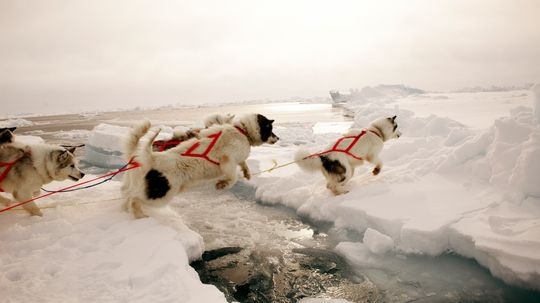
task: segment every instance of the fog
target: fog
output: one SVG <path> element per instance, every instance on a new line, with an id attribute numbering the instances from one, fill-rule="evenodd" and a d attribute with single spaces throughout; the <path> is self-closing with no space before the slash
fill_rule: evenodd
<path id="1" fill-rule="evenodd" d="M 428 90 L 454 90 L 465 86 L 514 85 L 540 81 L 540 4 L 536 0 L 372 1 L 132 1 L 38 1 L 2 0 L 0 5 L 0 97 L 3 114 L 67 112 L 175 104 L 195 104 L 283 98 L 294 96 L 326 96 L 330 89 L 346 89 L 379 84 L 404 84 Z"/>

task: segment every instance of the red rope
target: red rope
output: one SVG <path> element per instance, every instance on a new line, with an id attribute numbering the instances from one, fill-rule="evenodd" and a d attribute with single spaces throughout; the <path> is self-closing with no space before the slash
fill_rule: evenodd
<path id="1" fill-rule="evenodd" d="M 84 185 L 94 181 L 118 174 L 141 166 L 142 165 L 132 160 L 127 164 L 131 164 L 132 166 L 113 172 L 82 182 L 54 191 L 48 193 L 31 199 L 30 200 L 18 203 L 2 209 L 0 209 L 0 213 L 10 210 L 14 208 L 31 202 L 51 195 L 60 192 Z"/>

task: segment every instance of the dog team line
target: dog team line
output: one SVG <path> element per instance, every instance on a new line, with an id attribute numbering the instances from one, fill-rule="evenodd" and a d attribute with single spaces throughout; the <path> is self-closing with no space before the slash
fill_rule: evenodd
<path id="1" fill-rule="evenodd" d="M 128 162 L 126 166 L 116 171 L 39 196 L 39 191 L 35 187 L 55 180 L 60 181 L 69 178 L 78 181 L 84 174 L 78 170 L 76 161 L 73 156 L 73 150 L 50 145 L 23 146 L 13 142 L 13 130 L 1 129 L 0 169 L 5 168 L 0 175 L 0 192 L 4 183 L 10 187 L 6 190 L 19 202 L 10 206 L 11 202 L 0 195 L 0 201 L 7 205 L 0 213 L 21 206 L 32 215 L 41 215 L 41 211 L 33 201 L 57 193 L 82 186 L 104 178 L 110 178 L 85 188 L 106 182 L 119 173 L 125 173 L 121 190 L 125 200 L 124 209 L 138 218 L 146 217 L 144 208 L 164 206 L 176 195 L 201 180 L 218 179 L 215 185 L 216 189 L 229 189 L 239 180 L 235 167 L 240 166 L 244 177 L 248 180 L 252 177 L 246 162 L 252 146 L 276 143 L 279 139 L 273 132 L 273 121 L 260 114 L 251 114 L 236 118 L 232 115 L 215 114 L 206 118 L 204 122 L 206 128 L 175 132 L 172 139 L 167 141 L 154 141 L 160 130 L 156 130 L 145 144 L 140 144 L 141 139 L 150 131 L 151 124 L 147 121 L 133 128 L 127 140 L 125 152 Z M 345 186 L 354 174 L 354 168 L 363 164 L 364 160 L 374 164 L 373 174 L 377 175 L 381 171 L 382 162 L 378 156 L 386 140 L 400 137 L 395 116 L 390 118 L 382 118 L 375 121 L 366 129 L 351 129 L 327 149 L 321 152 L 311 153 L 301 149 L 297 151 L 294 161 L 281 165 L 274 161 L 274 167 L 255 174 L 266 172 L 295 163 L 302 169 L 308 171 L 321 171 L 327 182 L 327 188 L 336 195 L 348 192 Z M 48 172 L 36 183 L 20 177 L 22 169 L 27 168 L 30 163 L 39 177 L 44 171 Z M 30 194 L 20 195 L 19 190 L 27 187 L 24 182 L 32 183 Z M 52 172 L 64 170 L 62 174 L 53 177 Z M 13 186 L 17 182 L 21 182 L 21 186 Z"/>

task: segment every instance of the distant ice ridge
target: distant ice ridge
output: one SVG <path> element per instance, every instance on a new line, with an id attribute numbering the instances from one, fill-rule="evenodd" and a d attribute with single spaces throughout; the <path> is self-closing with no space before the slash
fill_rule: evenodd
<path id="1" fill-rule="evenodd" d="M 394 250 L 399 253 L 437 255 L 450 251 L 473 258 L 507 283 L 540 290 L 540 182 L 540 130 L 530 107 L 517 107 L 509 113 L 501 112 L 499 116 L 507 116 L 493 121 L 492 127 L 486 130 L 473 130 L 451 119 L 436 116 L 416 117 L 413 112 L 387 107 L 385 102 L 356 105 L 355 127 L 364 127 L 375 118 L 397 114 L 397 121 L 404 137 L 386 142 L 381 155 L 384 165 L 380 176 L 371 176 L 369 163 L 358 169 L 347 194 L 335 197 L 326 189 L 323 174 L 308 174 L 300 171 L 294 166 L 258 177 L 253 181 L 257 187 L 257 199 L 270 204 L 284 204 L 313 219 L 333 222 L 336 229 L 349 229 L 364 233 L 364 244 L 369 248 L 366 253 L 375 255 Z M 314 133 L 311 138 L 301 138 L 311 151 L 323 150 L 331 141 L 327 136 L 323 139 Z M 276 147 L 263 147 L 253 150 L 253 159 L 266 160 Z M 278 163 L 287 162 L 296 148 L 288 145 L 289 152 L 280 149 Z M 477 95 L 492 99 L 495 93 Z"/>
<path id="2" fill-rule="evenodd" d="M 0 121 L 0 128 L 20 127 L 28 126 L 32 126 L 34 124 L 31 121 L 20 118 L 16 119 L 10 119 L 2 121 Z"/>

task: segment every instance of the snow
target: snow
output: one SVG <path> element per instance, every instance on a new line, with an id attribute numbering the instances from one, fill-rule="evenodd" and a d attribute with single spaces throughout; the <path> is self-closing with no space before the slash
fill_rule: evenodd
<path id="1" fill-rule="evenodd" d="M 349 229 L 365 235 L 363 244 L 370 253 L 381 254 L 394 250 L 398 253 L 437 256 L 450 251 L 475 259 L 498 277 L 511 284 L 540 290 L 540 207 L 540 140 L 539 130 L 530 106 L 523 106 L 523 94 L 515 92 L 503 92 L 498 95 L 494 93 L 477 93 L 476 102 L 487 105 L 492 97 L 497 105 L 501 98 L 521 105 L 500 113 L 487 112 L 488 117 L 478 117 L 482 121 L 491 119 L 491 126 L 467 125 L 468 117 L 460 121 L 434 115 L 418 116 L 411 111 L 402 109 L 391 102 L 376 103 L 367 101 L 351 106 L 355 111 L 355 127 L 365 126 L 376 117 L 398 115 L 397 121 L 404 137 L 387 142 L 381 154 L 384 163 L 382 174 L 376 177 L 369 174 L 369 164 L 359 168 L 350 185 L 350 193 L 334 197 L 326 188 L 322 173 L 308 174 L 293 166 L 258 176 L 251 182 L 257 186 L 257 198 L 269 204 L 282 204 L 297 210 L 298 214 L 317 220 L 333 222 L 336 229 Z M 289 162 L 291 154 L 303 144 L 311 151 L 322 150 L 328 143 L 340 137 L 336 133 L 331 140 L 325 135 L 301 133 L 302 138 L 294 138 L 294 132 L 281 133 L 277 128 L 277 136 L 290 138 L 279 147 L 263 147 L 253 150 L 251 159 L 258 159 L 260 163 L 249 162 L 256 168 L 270 166 L 269 159 L 275 160 L 280 164 Z M 448 99 L 434 98 L 434 102 L 458 98 L 455 94 L 449 94 Z M 471 99 L 471 94 L 462 94 L 466 101 Z M 298 142 L 297 146 L 291 146 L 289 142 Z"/>
<path id="2" fill-rule="evenodd" d="M 369 163 L 357 169 L 347 194 L 334 197 L 326 188 L 322 173 L 308 174 L 293 164 L 262 174 L 256 174 L 277 164 L 289 164 L 296 150 L 302 146 L 314 151 L 321 150 L 339 137 L 337 130 L 348 127 L 348 123 L 279 123 L 274 129 L 280 140 L 276 145 L 253 148 L 248 164 L 254 178 L 246 183 L 257 188 L 255 197 L 263 203 L 284 205 L 311 219 L 332 222 L 335 230 L 350 230 L 362 235 L 362 241 L 340 243 L 336 248 L 355 268 L 374 269 L 404 266 L 404 260 L 418 255 L 439 256 L 452 252 L 475 260 L 497 277 L 512 285 L 540 290 L 540 128 L 532 106 L 533 96 L 530 92 L 510 91 L 495 93 L 467 93 L 378 96 L 347 105 L 355 114 L 353 127 L 365 127 L 372 119 L 398 114 L 397 122 L 404 137 L 386 142 L 381 155 L 384 164 L 381 174 L 372 177 Z M 112 181 L 96 189 L 54 195 L 39 202 L 40 207 L 54 207 L 45 211 L 44 217 L 28 217 L 22 210 L 0 214 L 0 294 L 10 302 L 119 302 L 225 302 L 225 298 L 215 287 L 202 284 L 188 262 L 201 256 L 204 246 L 202 238 L 186 226 L 179 215 L 166 209 L 153 213 L 149 219 L 135 220 L 121 210 L 120 182 Z M 121 153 L 123 140 L 130 128 L 101 123 L 90 134 L 71 132 L 63 136 L 87 137 L 84 161 L 96 166 L 110 168 L 121 166 L 126 162 Z M 487 112 L 474 111 L 477 119 L 471 118 L 466 102 L 472 102 L 473 106 L 496 104 Z M 447 277 L 448 282 L 483 288 L 474 279 L 461 281 L 459 277 Z M 452 103 L 459 105 L 442 115 L 432 108 L 449 108 Z M 17 136 L 17 140 L 40 141 L 38 136 Z M 422 115 L 413 108 L 433 102 Z M 305 299 L 301 302 L 344 302 L 339 300 Z M 47 189 L 56 189 L 71 182 L 47 184 Z M 162 139 L 171 135 L 172 128 L 163 126 Z M 207 191 L 199 195 L 218 195 L 216 191 Z"/>
<path id="3" fill-rule="evenodd" d="M 123 166 L 126 162 L 122 152 L 124 139 L 128 136 L 130 129 L 129 127 L 118 126 L 102 123 L 94 128 L 85 146 L 85 155 L 83 161 L 94 166 L 108 168 L 118 168 Z"/>
<path id="4" fill-rule="evenodd" d="M 154 214 L 154 218 L 135 220 L 120 209 L 119 182 L 115 181 L 101 185 L 100 190 L 88 190 L 54 195 L 39 202 L 41 208 L 54 207 L 46 210 L 43 217 L 30 217 L 20 210 L 3 213 L 0 222 L 0 291 L 3 302 L 204 302 L 226 302 L 224 296 L 214 286 L 201 284 L 197 274 L 189 265 L 189 261 L 199 258 L 204 249 L 202 238 L 182 224 L 178 217 L 171 218 L 171 214 L 163 215 Z M 67 181 L 46 185 L 50 189 L 59 188 L 73 183 Z"/>
<path id="5" fill-rule="evenodd" d="M 26 126 L 32 126 L 33 124 L 33 122 L 20 118 L 16 118 L 18 119 L 9 119 L 2 121 L 0 121 L 0 128 L 23 127 Z"/>
<path id="6" fill-rule="evenodd" d="M 390 237 L 368 227 L 364 233 L 363 242 L 368 248 L 372 253 L 380 254 L 385 253 L 392 250 L 394 246 L 394 242 L 391 237 Z"/>

